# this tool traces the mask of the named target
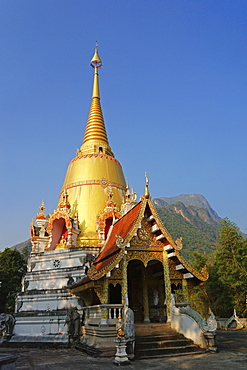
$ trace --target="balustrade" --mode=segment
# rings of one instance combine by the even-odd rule
[[[86,309],[86,320],[85,324],[97,326],[102,325],[116,325],[118,318],[122,318],[122,313],[123,305],[121,304],[102,304],[98,305],[88,306],[84,309]]]

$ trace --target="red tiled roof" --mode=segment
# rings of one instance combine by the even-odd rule
[[[141,205],[141,202],[140,202],[134,207],[126,214],[115,223],[112,228],[111,233],[103,250],[102,251],[93,263],[97,270],[100,270],[111,262],[115,257],[119,253],[120,249],[116,244],[116,235],[120,235],[123,239],[126,237],[138,216]]]

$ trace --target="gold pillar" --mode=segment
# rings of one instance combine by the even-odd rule
[[[108,289],[108,278],[104,278],[103,280],[102,295],[102,300],[101,302],[103,305],[108,303],[108,294],[109,296]],[[101,324],[105,324],[107,323],[108,315],[108,308],[103,306],[101,309]]]
[[[122,303],[126,308],[129,304],[128,299],[128,288],[127,271],[127,266],[126,255],[125,252],[122,261],[122,272],[123,276],[122,283]]]
[[[103,280],[102,295],[102,302],[100,303],[108,303],[108,278],[104,278]]]
[[[150,322],[149,313],[149,305],[148,296],[147,281],[146,270],[144,266],[142,266],[142,276],[143,294],[143,299],[144,317],[144,322]]]
[[[166,299],[166,307],[167,317],[167,321],[170,321],[170,314],[171,296],[171,286],[169,272],[168,254],[167,253],[164,249],[163,251],[163,262],[164,280],[165,289]]]
[[[186,279],[182,279],[182,291],[184,298],[184,300],[185,302],[189,302],[189,298],[188,289],[187,281]]]

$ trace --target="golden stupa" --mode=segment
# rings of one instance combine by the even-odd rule
[[[102,62],[98,54],[98,46],[96,45],[94,56],[91,60],[91,65],[94,69],[94,76],[91,105],[82,144],[75,157],[69,164],[60,196],[59,204],[61,202],[64,191],[66,190],[68,195],[68,200],[71,206],[72,215],[78,214],[79,226],[81,231],[77,240],[77,246],[98,246],[98,234],[96,230],[96,223],[97,215],[103,212],[110,193],[119,211],[125,198],[126,183],[124,177],[121,165],[115,158],[109,144],[100,103],[100,96],[98,76],[98,70],[102,66]]]

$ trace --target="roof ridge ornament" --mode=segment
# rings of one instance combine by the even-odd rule
[[[45,213],[44,212],[45,208],[46,208],[44,204],[44,200],[43,199],[39,208],[40,212],[37,214],[36,219],[46,219]]]
[[[144,197],[147,199],[149,199],[150,196],[149,191],[149,181],[146,171],[145,173],[145,177],[146,181],[145,186],[145,190]]]

